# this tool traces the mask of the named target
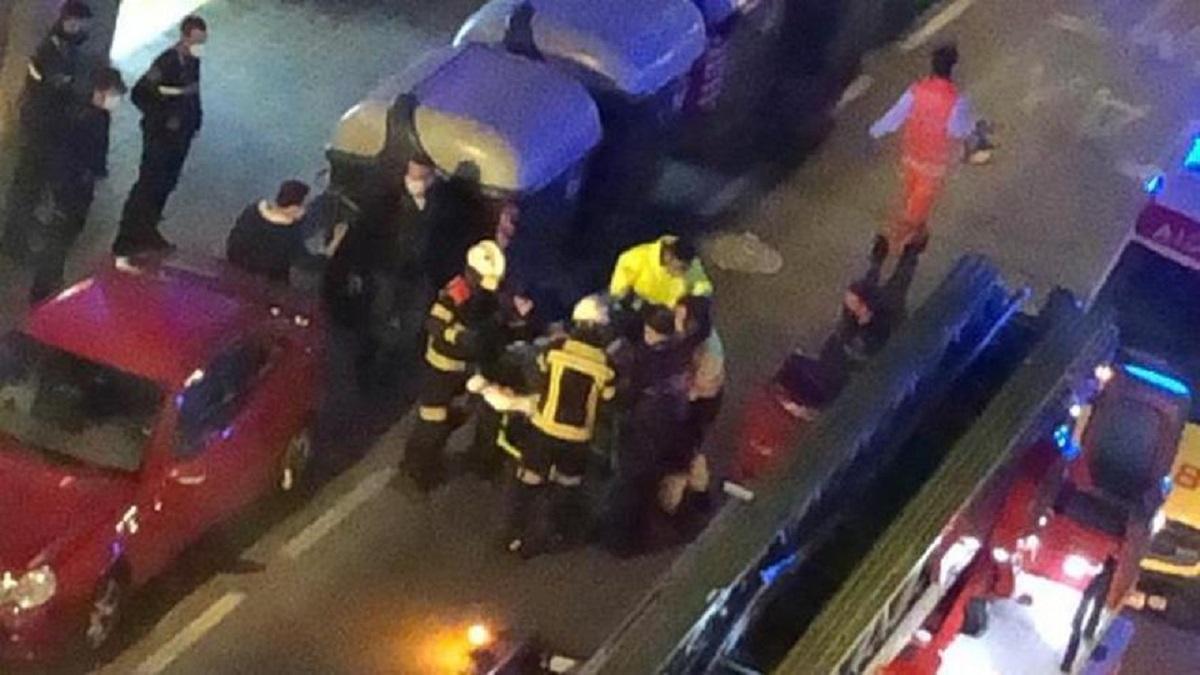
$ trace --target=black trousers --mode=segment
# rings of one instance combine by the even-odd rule
[[[449,436],[462,421],[460,412],[452,410],[452,404],[465,390],[467,376],[465,372],[443,372],[425,363],[421,389],[418,398],[418,420],[407,442],[403,460],[402,468],[422,490],[434,489],[446,480],[444,449]]]
[[[3,248],[15,256],[24,257],[29,251],[29,233],[35,219],[35,211],[47,187],[49,168],[49,150],[51,142],[45,133],[31,128],[21,129],[12,179],[7,196],[7,210],[3,236]]]
[[[143,132],[143,148],[138,178],[131,190],[124,205],[117,239],[113,246],[113,252],[118,255],[128,255],[159,247],[164,243],[158,231],[158,226],[168,199],[177,186],[193,137],[191,132]]]
[[[55,212],[49,223],[43,224],[41,249],[35,253],[33,282],[30,291],[30,301],[39,301],[60,290],[63,285],[66,259],[73,244],[84,228],[94,196],[94,181],[82,180],[54,186],[52,190]]]

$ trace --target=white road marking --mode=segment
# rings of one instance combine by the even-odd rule
[[[874,83],[874,79],[869,75],[864,74],[855,79],[845,90],[835,107],[834,112],[839,112],[845,107],[856,100],[860,98],[870,90]]]
[[[976,0],[955,0],[934,16],[922,27],[901,42],[900,46],[901,52],[911,52],[925,44],[936,34],[959,18],[974,4]]]
[[[248,596],[241,592],[229,592],[215,602],[199,616],[151,656],[140,664],[136,670],[137,675],[156,675],[162,672],[174,662],[181,655],[196,644],[238,606]]]
[[[151,44],[175,28],[180,20],[205,5],[210,0],[122,0],[109,56],[114,61],[121,61],[131,56],[140,49]]]
[[[344,496],[320,517],[286,543],[282,550],[283,554],[292,559],[296,559],[331,531],[359,507],[370,500],[386,486],[396,473],[395,467],[377,471],[365,478],[352,490]]]

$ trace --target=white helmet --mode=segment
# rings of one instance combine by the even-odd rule
[[[485,290],[496,291],[505,274],[506,264],[505,254],[494,240],[482,240],[470,248],[467,255],[467,266],[481,276],[480,284]]]
[[[573,309],[572,320],[577,323],[593,323],[605,325],[609,323],[609,311],[607,303],[601,296],[593,294],[585,297],[578,302]]]

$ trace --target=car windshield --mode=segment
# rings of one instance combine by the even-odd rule
[[[1117,311],[1122,345],[1164,359],[1188,381],[1192,390],[1191,422],[1200,422],[1200,344],[1195,337],[1200,334],[1200,271],[1190,269],[1161,256],[1136,243],[1126,248],[1100,294],[1098,302],[1114,307]]]
[[[141,466],[145,446],[162,400],[161,390],[151,382],[87,360],[37,341],[23,333],[13,332],[0,339],[0,433],[13,437],[30,450],[40,453],[52,461],[134,472]]]

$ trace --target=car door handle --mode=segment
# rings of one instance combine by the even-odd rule
[[[188,486],[194,486],[202,484],[206,481],[207,477],[205,473],[191,474],[185,474],[175,471],[177,472],[172,472],[171,477],[177,484]]]

